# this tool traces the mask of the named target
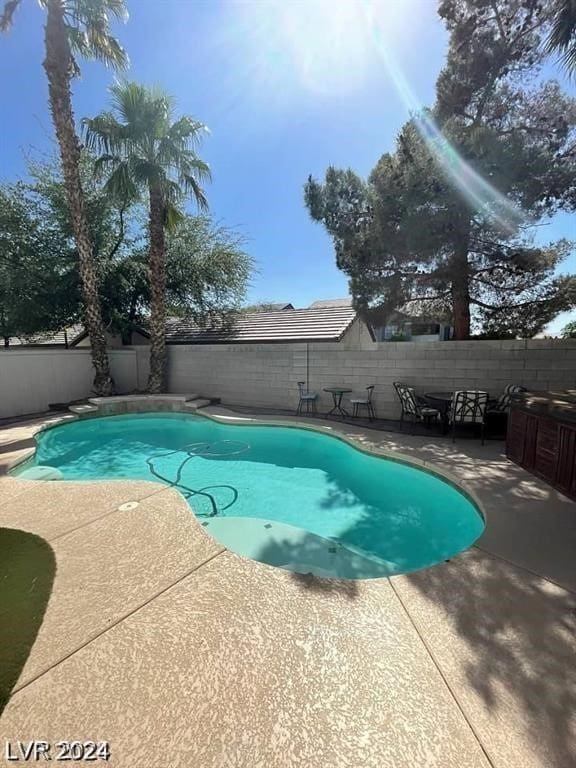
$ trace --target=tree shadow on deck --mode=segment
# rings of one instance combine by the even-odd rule
[[[515,727],[513,709],[518,712],[524,730],[515,737],[526,742],[547,768],[566,768],[574,763],[576,749],[576,596],[526,571],[517,568],[502,560],[474,549],[449,564],[406,576],[407,581],[417,589],[418,593],[442,609],[447,621],[467,646],[459,652],[453,652],[452,647],[436,648],[437,656],[445,658],[440,663],[450,680],[450,668],[461,666],[468,682],[488,710],[509,723],[512,731]],[[418,598],[408,598],[399,584],[401,595],[406,598],[409,612],[419,619]],[[429,616],[425,604],[422,609]],[[458,642],[454,648],[463,648]]]
[[[340,594],[350,599],[356,599],[359,595],[359,589],[357,581],[331,578],[324,578],[315,576],[311,574],[303,574],[292,571],[291,577],[297,585],[304,590],[311,592],[327,594],[334,593]]]
[[[17,682],[30,653],[42,622],[51,592],[56,568],[54,553],[49,544],[38,536],[20,530],[0,528],[0,715],[6,705],[13,689]]]
[[[346,570],[345,577],[335,576],[330,573],[332,556],[337,552],[337,544],[332,545],[327,539],[302,530],[297,540],[291,540],[285,537],[267,542],[258,553],[258,561],[286,569],[299,588],[307,591],[319,593],[339,593],[351,599],[357,598],[359,592],[358,585],[353,579],[362,578],[360,558],[351,557],[345,564]]]

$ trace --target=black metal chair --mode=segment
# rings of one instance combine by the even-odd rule
[[[416,395],[413,388],[403,383],[398,382],[394,382],[394,387],[400,400],[401,408],[400,429],[403,430],[403,424],[405,416],[411,417],[412,427],[412,434],[417,421],[421,421],[427,424],[435,422],[440,414],[439,410],[426,404],[426,401]]]
[[[372,401],[373,393],[375,386],[371,385],[366,388],[367,396],[363,398],[351,398],[350,401],[353,407],[353,417],[358,417],[360,408],[366,408],[369,420],[374,421],[376,417]]]
[[[305,387],[305,382],[302,381],[297,383],[299,391],[299,399],[298,406],[296,410],[296,415],[302,415],[305,405],[306,409],[306,413],[310,413],[317,414],[317,403],[318,393],[306,390]]]
[[[452,431],[452,442],[455,442],[455,430],[457,425],[462,425],[479,424],[480,426],[482,444],[484,444],[486,412],[488,401],[488,393],[484,391],[463,390],[454,392],[449,414],[449,418]]]

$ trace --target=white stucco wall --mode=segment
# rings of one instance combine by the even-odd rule
[[[14,348],[0,351],[0,418],[4,418],[45,411],[51,403],[60,403],[89,396],[92,392],[93,370],[89,349],[29,349]],[[148,349],[144,347],[108,350],[112,372],[118,393],[126,393],[145,386],[148,369]]]

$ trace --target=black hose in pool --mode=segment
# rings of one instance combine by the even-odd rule
[[[207,457],[224,458],[245,453],[250,449],[250,445],[239,441],[223,440],[215,443],[191,443],[163,454],[147,458],[146,462],[152,475],[171,487],[177,488],[187,500],[194,495],[199,495],[208,499],[210,503],[212,512],[208,513],[195,512],[199,516],[215,516],[230,508],[238,499],[238,490],[231,485],[216,485],[208,486],[198,489],[191,488],[183,484],[181,480],[183,469],[191,459],[203,456]],[[160,473],[154,466],[154,460],[171,456],[179,453],[186,453],[185,457],[178,466],[175,479],[171,480]],[[222,488],[232,491],[233,498],[227,505],[219,509],[216,500],[212,494],[206,492],[210,489],[212,490]],[[240,446],[235,450],[222,452],[214,451],[214,447],[223,444],[233,444]]]

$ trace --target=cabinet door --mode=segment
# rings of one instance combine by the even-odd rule
[[[559,432],[559,439],[558,462],[556,480],[556,484],[559,489],[570,495],[576,495],[576,427],[572,427],[567,425],[561,425]]]
[[[555,482],[557,473],[559,438],[559,423],[554,420],[541,417],[538,420],[534,465],[534,471],[544,479],[551,483]]]
[[[532,415],[527,415],[524,451],[522,466],[528,470],[532,471],[535,465],[537,441],[539,432],[540,418]]]
[[[523,464],[527,424],[528,420],[527,414],[523,412],[513,408],[510,413],[508,419],[506,445],[506,452],[509,459],[514,462],[519,464]]]

